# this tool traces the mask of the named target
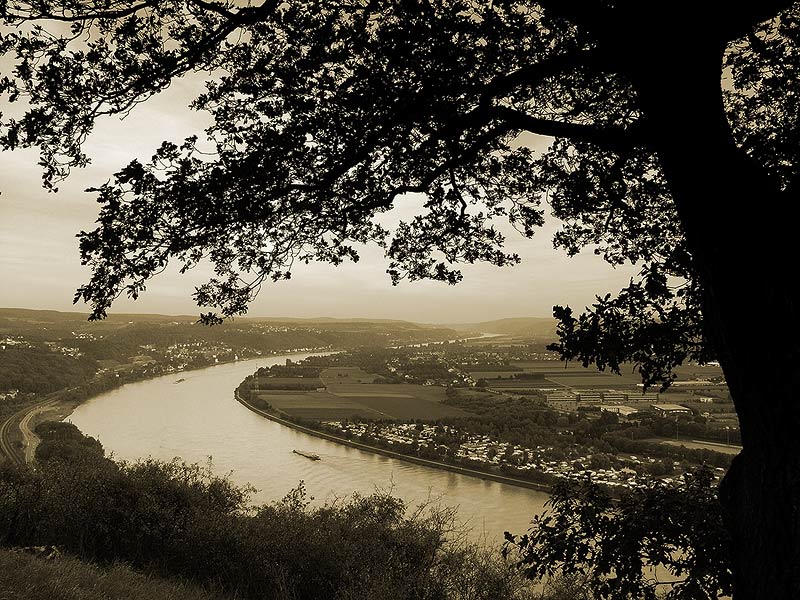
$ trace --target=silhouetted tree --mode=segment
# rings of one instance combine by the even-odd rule
[[[623,361],[635,362],[647,384],[670,382],[674,365],[716,357],[722,365],[740,419],[743,449],[725,479],[722,495],[733,543],[737,598],[800,596],[800,483],[797,297],[786,279],[796,254],[793,220],[785,216],[798,189],[799,4],[772,0],[739,4],[597,0],[591,2],[428,0],[240,4],[212,0],[73,0],[61,3],[0,2],[3,21],[19,28],[1,30],[0,47],[13,67],[0,82],[0,95],[28,103],[24,116],[2,121],[1,147],[40,146],[46,187],[87,161],[80,146],[98,116],[123,113],[188,72],[209,72],[207,89],[192,105],[211,114],[210,144],[165,142],[149,162],[134,161],[96,190],[102,207],[97,230],[81,233],[81,253],[93,276],[75,296],[93,304],[92,318],[101,318],[119,293],[137,297],[150,277],[175,259],[187,270],[207,256],[215,266],[216,276],[194,292],[198,305],[215,307],[224,316],[242,313],[263,282],[288,278],[294,262],[357,260],[356,243],[375,242],[386,248],[391,279],[460,281],[457,263],[484,261],[500,266],[517,263],[492,222],[506,217],[527,237],[544,221],[544,195],[553,214],[565,221],[554,241],[572,255],[589,244],[612,265],[631,261],[641,265],[641,275],[617,295],[602,297],[580,317],[558,306],[562,356],[617,371]],[[373,219],[410,191],[426,195],[424,210],[389,233]],[[533,153],[524,133],[556,138],[545,152]]]
[[[716,600],[719,595],[731,594],[732,576],[728,560],[730,539],[722,523],[721,507],[711,484],[711,472],[704,468],[687,474],[685,483],[674,487],[657,482],[625,492],[616,503],[602,488],[590,481],[555,483],[547,512],[535,518],[529,532],[521,536],[506,535],[504,554],[516,557],[520,566],[534,579],[562,576],[582,582],[594,598],[615,599]]]

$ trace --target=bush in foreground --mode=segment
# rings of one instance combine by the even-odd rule
[[[176,462],[166,463],[150,460],[129,464],[104,459],[101,447],[89,441],[79,441],[69,431],[61,444],[58,435],[51,436],[48,450],[35,471],[7,466],[0,468],[0,544],[7,546],[54,544],[81,558],[105,564],[123,561],[150,573],[181,578],[242,598],[311,599],[486,599],[526,597],[526,585],[512,566],[453,535],[453,513],[431,507],[408,511],[403,501],[385,494],[357,496],[320,507],[311,507],[301,486],[279,503],[255,507],[249,505],[250,491],[212,474],[208,468]]]
[[[555,600],[594,598],[606,600],[654,599],[677,600],[715,600],[721,595],[731,595],[733,581],[730,566],[730,538],[723,525],[721,507],[710,469],[702,467],[686,475],[682,485],[669,486],[657,481],[623,492],[618,501],[613,500],[603,488],[590,480],[579,482],[560,482],[553,487],[548,512],[535,518],[528,533],[518,537],[507,533],[504,554],[515,553],[520,568],[533,580],[547,582],[549,597]]]

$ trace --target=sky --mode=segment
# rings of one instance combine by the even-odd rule
[[[509,317],[550,316],[554,304],[568,304],[578,309],[592,303],[596,294],[612,293],[626,285],[637,269],[629,266],[613,268],[587,250],[572,258],[552,247],[552,235],[559,226],[552,217],[533,239],[526,239],[508,227],[507,248],[521,255],[521,265],[499,268],[484,264],[463,266],[464,280],[454,287],[440,282],[405,282],[393,287],[385,271],[388,263],[379,248],[363,248],[360,262],[336,267],[319,263],[296,266],[290,281],[266,285],[250,308],[249,316],[391,318],[427,323],[468,323]],[[71,304],[75,289],[89,278],[88,270],[80,265],[76,233],[93,229],[99,208],[94,195],[83,190],[101,184],[134,157],[148,159],[163,139],[178,142],[208,125],[208,115],[187,109],[188,100],[199,90],[198,80],[175,81],[167,91],[138,106],[126,119],[110,118],[100,121],[84,147],[92,162],[88,168],[74,171],[54,195],[42,189],[36,150],[0,152],[0,306],[89,312],[87,306]],[[196,314],[200,311],[190,298],[195,286],[207,280],[209,272],[199,268],[183,276],[171,268],[155,278],[136,302],[121,297],[112,307],[112,312]],[[396,208],[385,217],[389,223],[411,216],[421,197],[408,196],[399,200]]]

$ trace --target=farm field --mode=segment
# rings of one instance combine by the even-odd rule
[[[342,398],[326,392],[310,392],[306,393],[260,393],[259,398],[268,402],[276,409],[289,415],[306,418],[323,420],[327,419],[334,420],[348,419],[355,416],[373,419],[388,418],[383,414],[373,410],[364,405],[346,398]]]
[[[532,361],[513,361],[508,364],[521,369],[526,372],[559,373],[585,372],[589,369],[585,369],[578,363],[567,363],[565,367],[564,361],[548,360],[536,360]]]
[[[572,375],[558,376],[551,375],[547,377],[547,380],[558,385],[573,388],[588,388],[597,387],[607,389],[618,387],[629,387],[631,384],[613,375],[599,373],[595,373],[590,375],[582,375],[576,376]]]
[[[320,378],[326,385],[339,384],[370,384],[380,377],[374,374],[370,374],[359,367],[331,367],[326,369],[320,374]]]
[[[676,446],[682,446],[691,449],[705,449],[732,455],[738,454],[741,450],[740,446],[721,444],[703,441],[669,440],[659,439],[653,441],[664,444]]]
[[[487,379],[486,382],[488,387],[502,388],[508,387],[533,388],[552,387],[552,382],[545,378],[535,379],[528,379],[524,378],[514,379],[506,379]]]
[[[329,392],[339,397],[348,399],[387,416],[397,419],[413,419],[434,420],[439,418],[465,416],[470,414],[458,408],[441,404],[446,397],[446,390],[439,386],[429,386],[409,384],[338,384],[327,387]]]
[[[357,398],[359,403],[383,414],[397,419],[408,420],[422,419],[427,420],[434,420],[445,417],[451,417],[466,416],[468,413],[460,409],[430,401],[425,399],[408,396],[404,397],[380,395],[376,396],[371,395]]]
[[[469,371],[470,375],[474,380],[483,379],[509,379],[520,373],[520,371]]]
[[[258,385],[260,389],[276,390],[285,389],[293,389],[315,390],[323,386],[321,379],[314,377],[258,377]]]
[[[340,420],[358,417],[369,419],[432,420],[447,417],[468,416],[469,412],[441,403],[446,397],[446,391],[443,387],[408,384],[390,384],[356,383],[360,380],[372,380],[376,377],[357,368],[344,368],[326,369],[320,376],[326,386],[324,391],[300,391],[295,388],[305,378],[285,378],[286,390],[257,391],[259,398],[269,403],[276,409],[290,416],[316,420]]]
[[[618,383],[614,385],[635,385],[641,383],[641,379],[631,363],[621,365],[621,374],[617,375],[609,372],[599,372],[594,367],[584,368],[580,363],[567,363],[551,360],[542,360],[538,361],[514,361],[509,364],[528,373],[545,373],[549,379],[568,377],[597,377],[611,379]],[[711,379],[724,377],[721,368],[716,365],[704,365],[688,364],[676,367],[675,371],[678,377],[678,381],[685,381],[701,379]],[[493,377],[499,377],[499,373]]]
[[[420,398],[437,403],[446,400],[446,389],[441,386],[409,384],[336,384],[327,386],[328,391],[334,394],[340,395],[347,394],[369,394],[374,396],[389,395],[398,395],[398,394]]]
[[[723,377],[722,369],[717,365],[707,365],[701,366],[694,364],[689,364],[676,367],[675,371],[678,376],[679,380],[696,379],[701,379],[717,377]]]

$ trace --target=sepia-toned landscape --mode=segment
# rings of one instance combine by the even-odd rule
[[[790,0],[741,4],[524,0],[301,1],[233,0],[0,1],[0,599],[307,600],[748,600],[800,598],[800,438],[798,294],[790,276],[797,258],[792,207],[800,187],[800,3]]]

